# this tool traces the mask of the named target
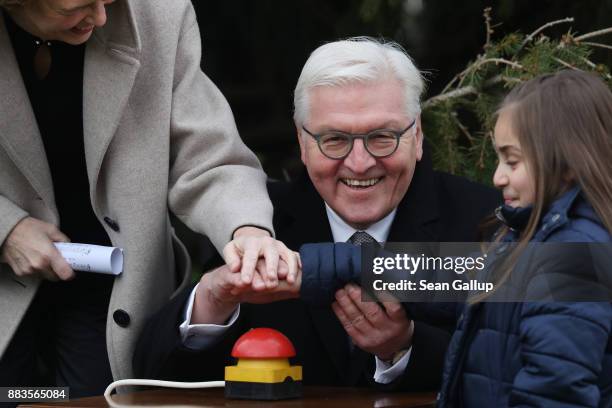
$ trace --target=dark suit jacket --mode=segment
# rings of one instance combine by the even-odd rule
[[[237,337],[252,327],[270,327],[280,330],[294,343],[297,353],[294,363],[303,364],[304,385],[360,385],[371,381],[374,370],[374,357],[360,350],[350,351],[348,337],[331,309],[310,306],[299,300],[282,301],[265,305],[242,305],[238,322],[209,350],[198,352],[182,347],[177,326],[183,318],[184,306],[190,292],[186,291],[174,299],[151,320],[144,331],[135,353],[134,366],[138,377],[189,380],[223,379],[223,366],[231,363],[230,350]],[[426,159],[418,163],[408,192],[399,205],[388,239],[389,242],[421,241],[479,241],[477,224],[501,201],[499,195],[491,189],[454,176],[433,171],[430,163]],[[277,238],[296,251],[304,242],[332,242],[332,235],[322,200],[305,174],[294,183],[270,183],[268,187],[275,208],[274,225]],[[411,357],[405,374],[394,382],[391,387],[412,390],[426,390],[437,389],[440,383],[444,355],[450,336],[448,331],[416,322]]]

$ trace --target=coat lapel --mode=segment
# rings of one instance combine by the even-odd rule
[[[83,111],[84,141],[88,175],[93,194],[92,199],[95,203],[95,187],[107,149],[118,127],[140,66],[141,43],[128,1],[112,3],[107,9],[109,22],[101,29],[95,31],[87,46],[84,70]]]
[[[0,117],[0,145],[19,169],[37,193],[51,209],[55,210],[53,187],[44,147],[38,127],[21,74],[1,12],[0,13],[0,94],[2,98]]]
[[[436,176],[426,150],[422,159],[417,165],[408,191],[400,202],[388,237],[387,242],[438,242],[440,234],[438,230],[439,210]]]
[[[318,193],[308,178],[307,174],[305,174],[292,185],[290,194],[286,196],[283,202],[279,204],[288,215],[291,218],[287,224],[288,228],[283,235],[291,237],[288,244],[293,250],[298,250],[301,245],[305,243],[324,242],[332,242],[333,240],[331,229],[327,217],[324,204]]]

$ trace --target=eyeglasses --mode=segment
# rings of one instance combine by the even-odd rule
[[[319,148],[322,154],[331,159],[342,159],[349,155],[352,150],[355,139],[363,139],[364,145],[367,152],[372,156],[376,158],[383,158],[392,155],[398,148],[400,138],[417,123],[415,118],[405,129],[398,131],[387,129],[380,129],[372,131],[366,134],[353,134],[337,131],[329,131],[315,135],[303,126],[302,129],[316,140]]]

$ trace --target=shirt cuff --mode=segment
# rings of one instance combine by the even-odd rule
[[[394,365],[389,364],[381,360],[377,357],[375,357],[376,367],[374,375],[374,381],[381,384],[388,384],[392,382],[396,379],[403,374],[408,364],[411,354],[412,348],[409,348],[405,355],[400,358]]]
[[[189,296],[185,309],[184,320],[179,327],[182,342],[185,347],[196,350],[203,350],[210,346],[232,326],[240,315],[240,304],[225,325],[209,324],[191,324],[191,317],[195,295],[198,285],[196,285]]]

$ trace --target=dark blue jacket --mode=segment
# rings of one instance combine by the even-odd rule
[[[480,303],[456,306],[457,314],[452,305],[406,305],[414,319],[425,319],[431,323],[446,323],[458,315],[456,329],[448,349],[439,401],[441,407],[505,407],[505,406],[529,406],[530,407],[612,407],[612,304],[606,302],[569,302]],[[533,239],[535,242],[611,242],[612,238],[577,188],[568,191],[551,205]],[[355,280],[359,273],[359,252],[347,246],[306,246],[300,251],[304,268],[303,294],[306,299],[322,300],[315,293],[324,293],[324,297],[347,280]],[[503,239],[511,241],[527,217],[527,209],[501,211],[515,230]],[[326,294],[320,285],[314,290],[317,281],[330,291]]]

